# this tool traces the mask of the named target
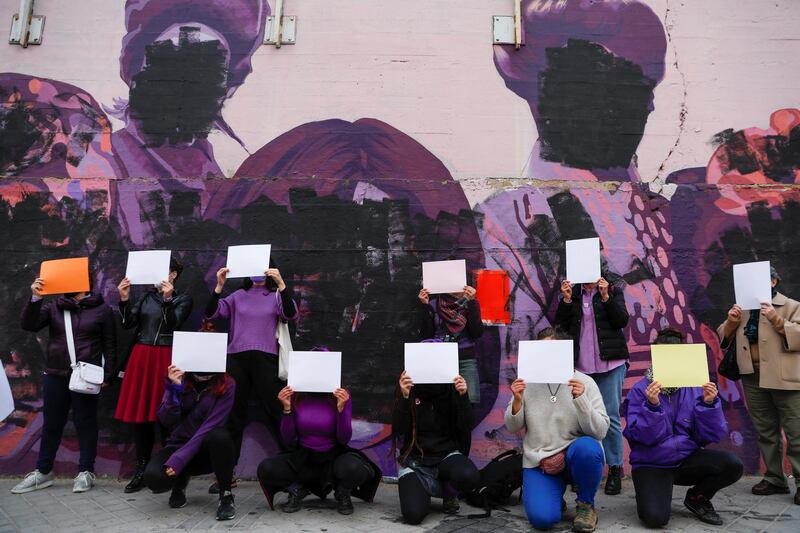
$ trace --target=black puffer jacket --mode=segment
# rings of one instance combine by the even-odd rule
[[[595,292],[592,301],[601,360],[606,361],[613,360],[628,359],[629,354],[623,330],[628,325],[629,315],[626,309],[623,290],[619,287],[613,285],[609,290],[609,298],[608,302],[602,302],[599,292]],[[556,321],[560,328],[569,333],[574,340],[574,354],[576,365],[578,360],[580,347],[580,336],[582,317],[582,286],[576,285],[573,289],[573,297],[570,304],[560,301],[556,314]]]

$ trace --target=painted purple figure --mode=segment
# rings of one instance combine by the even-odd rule
[[[500,192],[479,205],[476,210],[483,216],[482,237],[489,267],[507,270],[512,276],[513,325],[502,330],[505,346],[516,346],[518,340],[533,338],[533,332],[552,323],[564,270],[564,240],[600,236],[603,259],[603,276],[612,284],[623,288],[630,319],[625,331],[632,359],[625,390],[644,373],[649,357],[648,347],[660,329],[671,325],[686,333],[687,342],[705,342],[718,352],[718,344],[711,330],[689,313],[686,293],[680,288],[671,255],[674,241],[670,231],[669,203],[643,183],[635,164],[635,155],[653,104],[653,90],[664,75],[666,38],[661,21],[649,7],[639,2],[571,0],[557,2],[523,1],[526,46],[517,51],[511,46],[495,46],[495,64],[507,87],[528,102],[540,136],[526,162],[523,177],[543,182]],[[721,393],[724,400],[739,400],[739,391],[734,387]],[[511,382],[514,370],[510,367],[501,370],[501,381]],[[554,180],[572,182],[569,189],[545,183]],[[504,387],[498,406],[511,396]]]

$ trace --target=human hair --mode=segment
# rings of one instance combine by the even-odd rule
[[[415,449],[419,452],[421,456],[424,456],[424,452],[419,446],[417,440],[417,425],[416,420],[417,416],[416,407],[416,402],[413,401],[413,387],[408,399],[411,403],[410,411],[411,415],[411,441],[403,444],[405,451],[399,458],[399,462],[404,462],[413,450]],[[389,457],[395,458],[398,448],[398,435],[395,429],[397,425],[395,419],[392,422],[392,442]],[[399,383],[398,382],[395,392],[395,400],[394,411],[397,411],[400,403],[407,400],[403,398]]]
[[[558,326],[552,327],[548,326],[539,331],[536,336],[536,340],[543,340],[551,337],[555,340],[568,340],[572,339],[571,335],[570,335]]]
[[[229,378],[227,373],[216,373],[207,384],[207,389],[209,393],[216,397],[221,397],[226,393],[228,385]],[[192,373],[187,373],[184,385],[189,390],[195,390],[195,381]]]
[[[682,333],[677,330],[670,328],[661,329],[657,334],[654,344],[682,344],[684,341],[684,337]]]
[[[774,266],[770,266],[770,278],[776,280],[776,286],[780,283],[781,279],[781,278]]]
[[[170,272],[175,272],[176,274],[175,281],[179,278],[182,273],[184,268],[183,264],[179,261],[178,261],[174,256],[170,258],[170,264],[169,268]]]

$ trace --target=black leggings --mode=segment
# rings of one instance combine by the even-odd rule
[[[179,475],[171,477],[166,474],[164,465],[170,457],[180,447],[172,446],[163,448],[152,457],[145,470],[144,478],[146,486],[154,492],[163,492],[177,486],[183,488],[187,485],[190,476],[214,473],[219,484],[220,494],[231,489],[234,463],[234,444],[228,431],[223,428],[215,428],[205,436],[198,452]]]
[[[324,485],[326,480],[321,478],[327,475],[329,461],[318,462],[314,460],[315,452],[309,451],[306,461],[299,466],[295,460],[296,455],[292,452],[265,459],[259,464],[257,471],[258,478],[262,485],[279,490],[283,490],[296,483],[310,488]],[[352,490],[362,485],[374,475],[373,468],[356,453],[352,452],[345,452],[332,459],[332,478],[337,488]]]
[[[286,383],[278,378],[278,356],[258,351],[247,351],[227,355],[227,371],[236,382],[234,405],[228,419],[228,425],[236,447],[236,459],[238,463],[244,429],[248,422],[247,418],[251,393],[255,392],[259,403],[266,415],[266,423],[281,450],[285,450],[280,435],[280,423],[282,412],[282,406],[277,396]]]
[[[155,437],[156,427],[159,426],[160,440],[160,445],[164,448],[167,434],[166,428],[158,422],[147,422],[143,423],[133,423],[133,438],[135,447],[137,463],[146,463],[150,460],[155,442]]]
[[[420,524],[430,511],[431,501],[431,496],[415,473],[409,473],[399,478],[398,484],[401,513],[405,522],[412,525]],[[480,482],[480,475],[478,469],[469,458],[461,454],[455,454],[444,459],[438,466],[439,481],[442,485],[443,492],[447,493],[449,489],[446,485],[450,483],[461,492],[469,492],[478,486]]]
[[[743,464],[737,456],[727,451],[704,449],[699,449],[686,458],[678,468],[637,467],[632,470],[638,516],[647,527],[654,528],[664,527],[670,519],[673,485],[692,486],[688,494],[692,496],[701,496],[709,500],[721,489],[731,485],[741,478],[743,471]]]

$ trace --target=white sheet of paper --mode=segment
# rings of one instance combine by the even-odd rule
[[[0,376],[0,423],[11,414],[15,409],[13,397],[9,382],[2,363],[0,361],[0,372],[3,372]]]
[[[760,309],[761,302],[772,302],[771,289],[770,261],[761,261],[734,265],[733,270],[735,297],[736,303],[744,310]]]
[[[341,386],[341,364],[342,356],[341,352],[309,351],[292,351],[289,358],[288,385],[296,392],[313,392],[332,393]]]
[[[147,251],[129,251],[126,272],[126,276],[132,285],[152,285],[157,284],[168,279],[171,253],[171,250],[151,250]]]
[[[518,378],[523,380],[527,383],[544,383],[559,384],[564,383],[573,378],[574,372],[573,340],[529,340],[519,342],[518,351]]]
[[[227,343],[227,333],[197,332],[189,332],[175,331],[173,339],[172,364],[186,372],[226,372]]]
[[[411,377],[414,384],[432,384],[451,383],[459,375],[458,356],[458,343],[445,343],[431,342],[429,343],[405,343],[405,360],[404,367],[407,374]]]
[[[271,244],[261,244],[257,245],[250,245],[228,246],[226,267],[231,270],[226,277],[230,278],[241,278],[254,276],[264,276],[264,272],[268,268],[271,250]]]
[[[429,290],[430,294],[436,294],[462,292],[467,283],[466,280],[466,264],[465,260],[451,260],[449,261],[423,262],[422,265],[423,283],[423,287]]]
[[[587,238],[589,239],[570,240],[566,241],[566,278],[572,283],[592,283],[597,281],[601,275],[600,246],[599,238]]]

